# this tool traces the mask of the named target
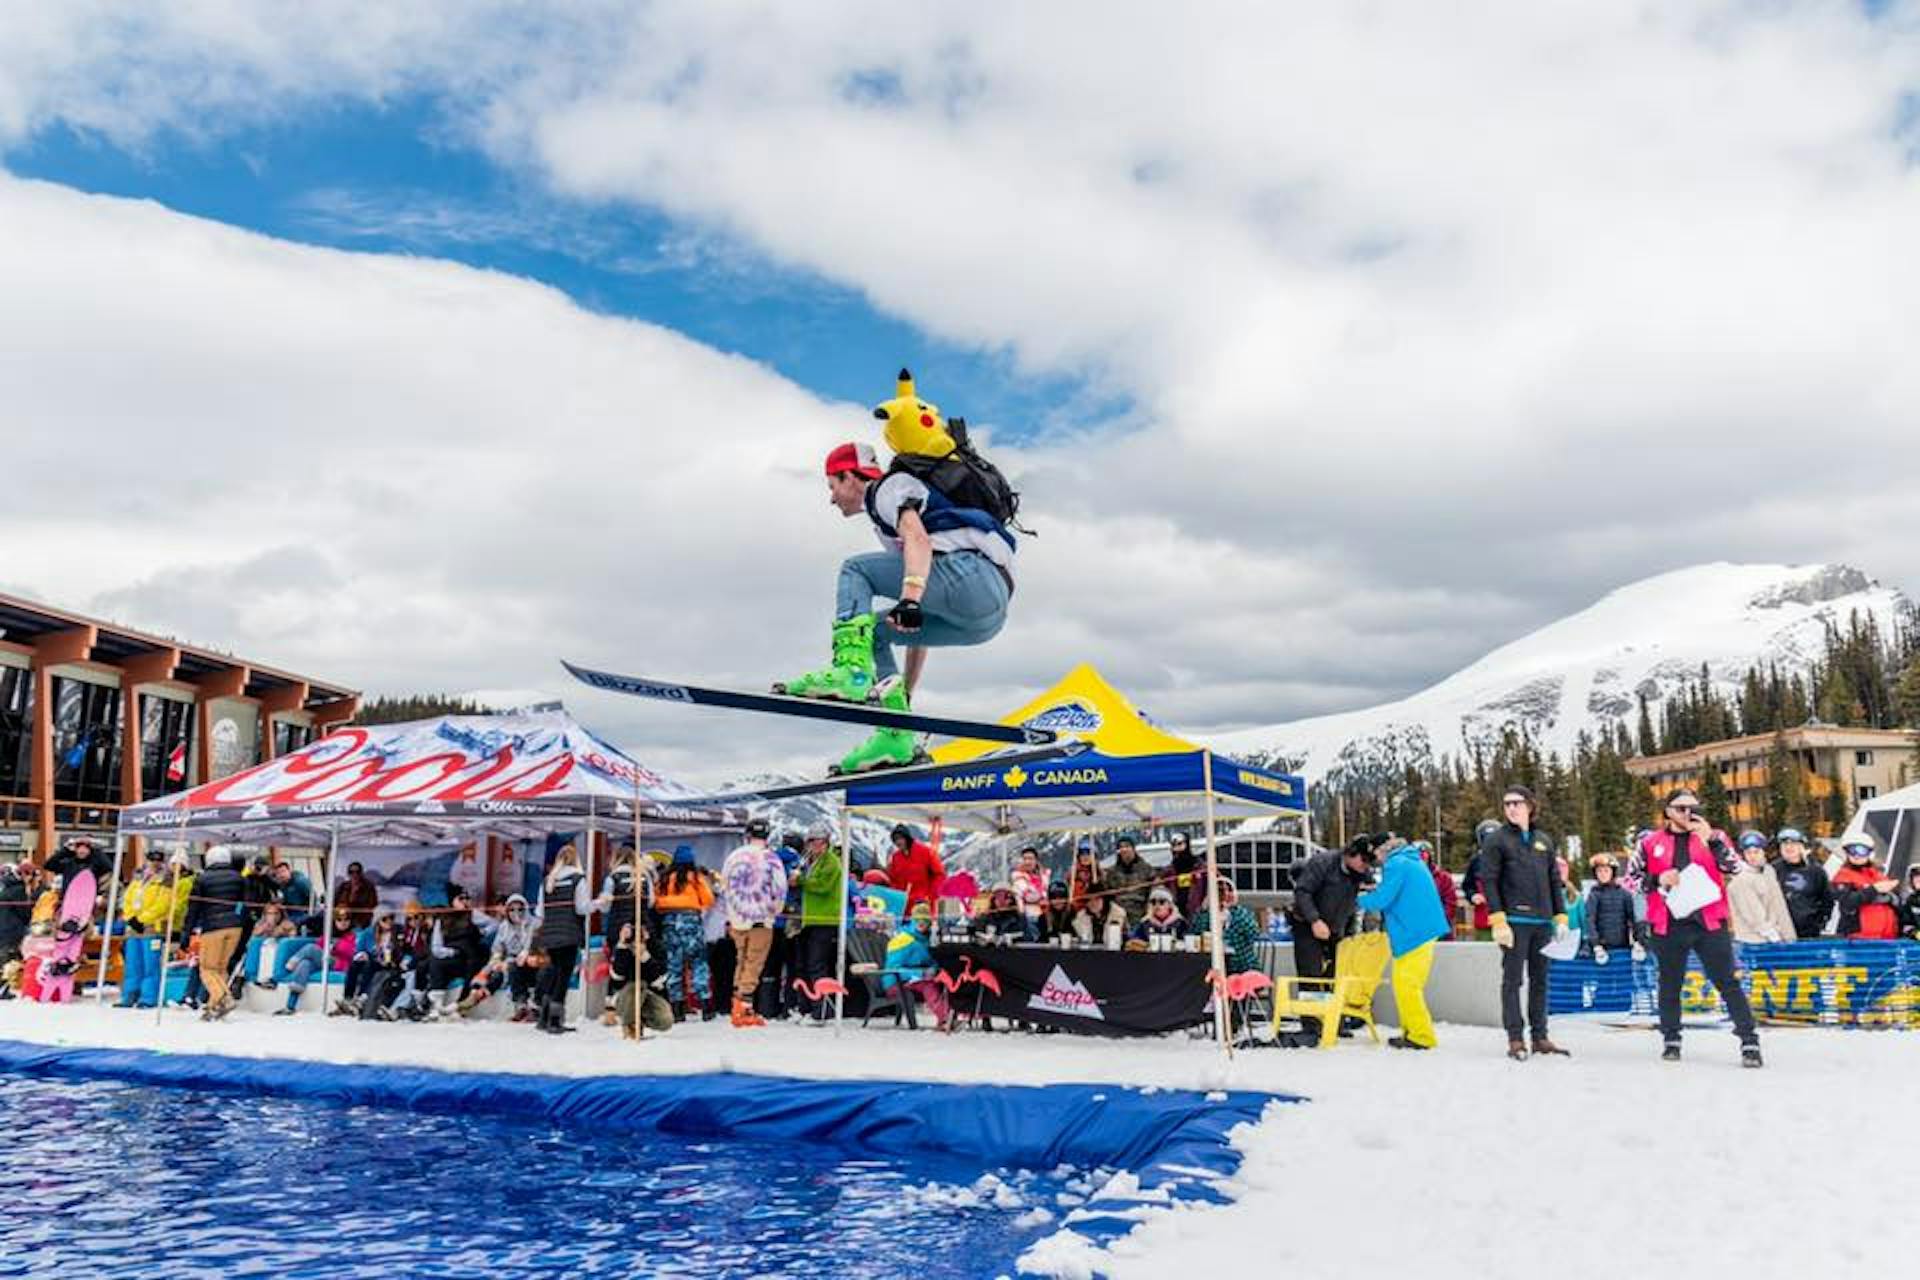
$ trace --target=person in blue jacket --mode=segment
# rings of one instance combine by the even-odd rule
[[[938,1025],[944,1027],[948,1021],[950,1006],[945,988],[936,980],[939,972],[930,944],[932,909],[928,903],[916,903],[902,929],[890,938],[880,978],[882,989],[890,992],[898,985],[903,985],[933,1012]]]
[[[1392,987],[1401,1022],[1401,1034],[1388,1041],[1392,1047],[1404,1049],[1431,1049],[1437,1043],[1432,1019],[1424,998],[1424,988],[1430,973],[1437,941],[1451,933],[1436,886],[1417,847],[1403,841],[1386,849],[1378,886],[1357,898],[1359,909],[1383,915],[1392,958]]]

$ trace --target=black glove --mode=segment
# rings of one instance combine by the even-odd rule
[[[922,627],[924,618],[922,606],[919,601],[902,599],[886,615],[891,626],[896,630],[903,633],[917,633]]]

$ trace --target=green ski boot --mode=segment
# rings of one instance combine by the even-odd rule
[[[829,770],[832,775],[841,776],[909,766],[929,758],[918,746],[915,733],[905,729],[879,728],[863,743]],[[896,675],[878,685],[878,704],[886,709],[903,712],[910,710],[909,698],[903,681]]]
[[[863,614],[834,625],[832,636],[832,656],[829,666],[808,672],[791,681],[772,685],[773,693],[804,698],[863,703],[873,700],[876,677],[873,655],[873,639],[876,620],[873,614]]]

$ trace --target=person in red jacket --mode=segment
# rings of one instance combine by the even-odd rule
[[[1739,870],[1738,858],[1725,839],[1701,814],[1697,794],[1684,788],[1670,793],[1664,803],[1664,825],[1642,837],[1623,883],[1630,891],[1644,893],[1652,945],[1658,961],[1657,1006],[1665,1061],[1679,1061],[1681,1054],[1680,992],[1687,973],[1689,953],[1698,956],[1702,969],[1725,1003],[1741,1045],[1743,1067],[1763,1066],[1755,1021],[1748,998],[1736,979],[1726,878]],[[1668,896],[1691,868],[1704,872],[1717,890],[1717,897],[1681,915],[1670,910]]]
[[[1450,940],[1458,921],[1458,890],[1453,876],[1440,865],[1436,851],[1431,844],[1421,840],[1417,845],[1423,860],[1434,881],[1446,919],[1449,932],[1439,940]]]
[[[909,915],[915,905],[924,902],[931,908],[935,906],[936,889],[946,874],[941,860],[929,844],[915,839],[910,828],[901,823],[892,829],[891,836],[893,848],[887,867],[887,878],[893,888],[907,893]]]
[[[1874,940],[1893,940],[1899,936],[1897,898],[1898,882],[1885,875],[1875,862],[1875,848],[1870,840],[1857,836],[1841,846],[1847,863],[1832,876],[1831,887],[1839,909],[1838,934],[1851,939]]]

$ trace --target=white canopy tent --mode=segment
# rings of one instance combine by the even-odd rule
[[[448,716],[399,724],[342,728],[296,751],[224,778],[127,808],[120,816],[119,837],[274,845],[328,849],[324,884],[315,894],[323,910],[322,951],[330,952],[332,921],[330,901],[342,836],[368,843],[432,843],[484,834],[523,840],[582,830],[588,832],[586,871],[592,878],[592,836],[598,830],[631,826],[636,841],[736,829],[746,820],[743,810],[683,803],[699,796],[694,788],[654,772],[590,732],[562,710],[498,715]],[[117,872],[109,891],[107,930],[110,935],[119,887]],[[100,972],[103,985],[107,948],[103,946]]]
[[[1873,840],[1887,873],[1894,878],[1903,878],[1906,870],[1914,861],[1916,842],[1920,840],[1920,783],[1887,793],[1863,803],[1853,816],[1843,834],[1843,839],[1865,836]]]

